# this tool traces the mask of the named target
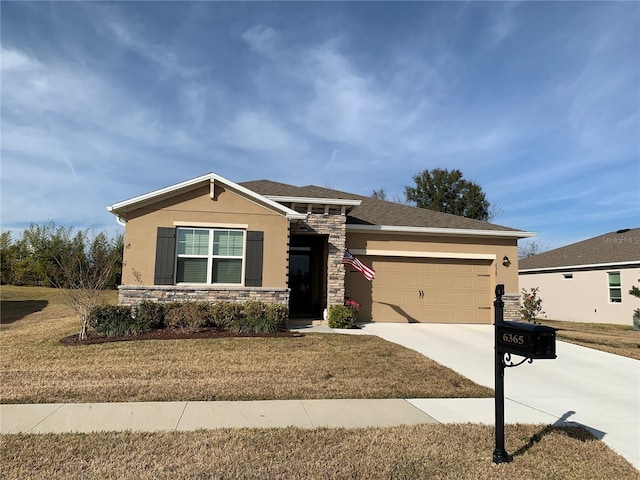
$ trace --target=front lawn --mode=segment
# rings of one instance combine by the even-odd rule
[[[75,479],[111,478],[164,479],[186,478],[199,479],[441,479],[580,480],[588,478],[626,480],[637,479],[638,472],[626,461],[582,429],[548,427],[532,425],[506,425],[505,442],[507,450],[513,457],[511,462],[495,465],[491,460],[494,446],[493,427],[484,425],[460,424],[448,425],[430,424],[426,425],[356,429],[335,428],[301,429],[297,428],[217,430],[192,432],[138,433],[46,434],[4,435],[0,451],[0,470],[5,478],[44,479],[56,478]]]
[[[538,320],[541,324],[550,326],[559,329],[556,335],[558,340],[564,341],[610,353],[624,356],[635,359],[640,360],[640,331],[634,331],[632,326],[622,325],[545,320]]]
[[[0,403],[113,402],[140,401],[304,399],[327,398],[405,398],[490,397],[493,393],[491,389],[478,385],[416,352],[376,337],[333,334],[309,334],[299,338],[235,338],[180,340],[151,340],[75,346],[63,346],[58,340],[80,330],[71,311],[61,305],[59,295],[52,289],[2,286],[2,324],[0,330],[2,381],[0,385]],[[112,303],[116,297],[113,293],[109,299]]]

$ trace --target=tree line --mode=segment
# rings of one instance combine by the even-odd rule
[[[58,226],[53,221],[44,225],[32,224],[24,230],[19,238],[13,238],[11,231],[5,231],[0,234],[0,283],[24,286],[41,286],[65,288],[78,288],[77,283],[83,281],[76,276],[80,272],[99,274],[104,277],[101,281],[105,288],[117,288],[121,281],[122,265],[122,257],[124,245],[122,234],[110,236],[103,232],[95,233],[89,230],[79,230],[69,226]]]

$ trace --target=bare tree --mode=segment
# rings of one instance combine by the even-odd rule
[[[489,223],[493,223],[493,222],[496,218],[504,213],[504,208],[500,205],[492,203],[489,207],[487,220]]]
[[[518,258],[521,259],[528,258],[533,256],[544,252],[548,250],[546,246],[539,243],[534,240],[527,243],[522,246],[518,246]]]
[[[384,189],[385,188],[381,186],[379,190],[373,190],[371,197],[377,199],[382,200],[386,200],[387,198],[386,193]]]
[[[61,279],[50,279],[53,286],[61,289],[65,303],[77,314],[81,327],[79,338],[84,340],[87,335],[87,328],[91,311],[103,302],[102,292],[112,279],[121,259],[121,252],[117,245],[118,239],[109,239],[104,232],[90,238],[87,231],[77,233],[76,238],[78,244],[85,246],[57,255],[54,259],[61,273]]]

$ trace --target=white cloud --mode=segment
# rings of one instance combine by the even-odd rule
[[[301,143],[295,140],[280,123],[264,114],[249,111],[245,111],[238,114],[233,120],[223,140],[235,147],[248,150],[267,151],[297,150],[302,148]]]
[[[133,27],[116,18],[116,20],[105,18],[105,22],[120,44],[151,62],[156,64],[162,68],[164,73],[168,73],[183,76],[188,76],[192,73],[191,69],[186,69],[181,65],[177,54],[167,44],[152,44],[147,42],[140,36]]]
[[[12,49],[5,49],[4,47],[0,47],[0,67],[3,72],[19,71],[26,72],[37,70],[41,67],[41,64],[35,59],[28,56],[22,52]]]
[[[256,25],[246,30],[240,37],[249,45],[251,49],[259,53],[269,53],[275,50],[278,37],[277,32],[271,27],[263,25]]]
[[[515,11],[518,6],[518,2],[502,2],[494,5],[494,8],[490,17],[489,30],[489,36],[487,46],[491,48],[494,48],[504,41],[517,27],[517,23]]]

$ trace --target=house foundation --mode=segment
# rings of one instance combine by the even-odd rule
[[[258,301],[269,304],[280,304],[288,306],[290,289],[280,289],[256,287],[240,287],[236,288],[230,287],[223,288],[208,286],[189,287],[168,285],[154,286],[143,286],[121,285],[119,289],[119,305],[125,305],[134,306],[146,301],[161,303],[180,301],[223,302],[235,302]]]

